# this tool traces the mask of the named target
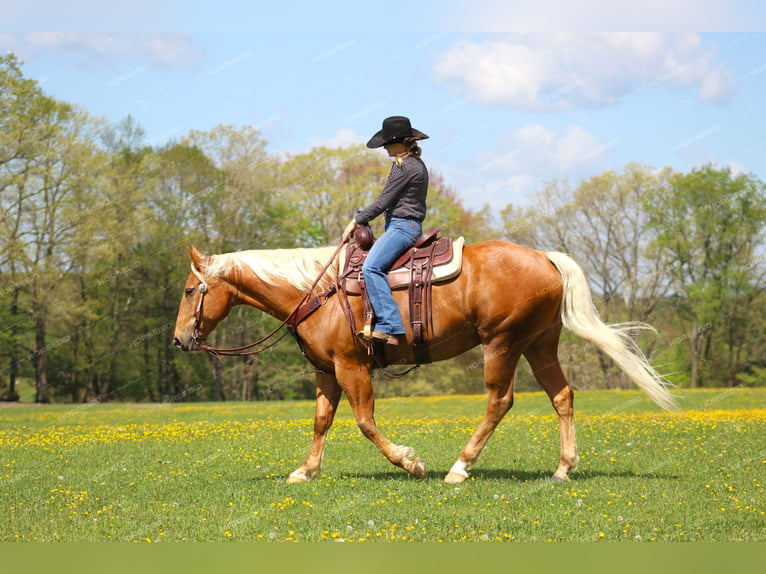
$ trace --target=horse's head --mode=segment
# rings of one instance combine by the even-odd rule
[[[227,284],[219,278],[214,277],[208,278],[207,273],[209,258],[205,257],[194,247],[189,247],[189,253],[191,260],[191,271],[184,287],[184,291],[180,304],[175,328],[173,341],[176,346],[185,351],[199,350],[202,343],[219,322],[227,316],[233,304],[233,296],[231,290]]]

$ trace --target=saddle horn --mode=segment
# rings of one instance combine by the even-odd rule
[[[375,240],[373,232],[369,225],[358,225],[354,231],[353,236],[360,248],[364,251],[369,251]]]

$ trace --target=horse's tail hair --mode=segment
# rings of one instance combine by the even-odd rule
[[[677,410],[677,405],[674,397],[668,389],[673,386],[654,369],[631,335],[633,331],[644,330],[656,332],[652,326],[641,322],[632,322],[617,324],[606,324],[601,320],[594,304],[585,274],[579,265],[567,255],[559,252],[547,252],[547,256],[561,274],[563,282],[563,294],[561,316],[563,325],[577,335],[588,341],[603,351],[625,372],[627,376],[657,404],[667,410]]]

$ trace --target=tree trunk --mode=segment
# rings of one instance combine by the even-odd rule
[[[14,402],[19,401],[19,396],[15,388],[18,375],[18,366],[19,360],[17,339],[18,337],[18,327],[16,322],[18,315],[18,288],[14,288],[12,292],[12,297],[10,309],[11,316],[10,337],[10,354],[9,377],[9,383],[8,390],[0,396],[0,400]]]
[[[733,387],[737,386],[737,378],[736,376],[739,369],[741,346],[737,344],[736,329],[734,320],[731,320],[729,325],[728,342],[729,346],[728,367],[728,372],[727,383],[729,387]]]
[[[36,381],[36,403],[50,403],[49,391],[47,381],[47,352],[46,335],[45,312],[38,309],[35,325],[35,339],[36,347],[32,352]]]
[[[700,384],[700,366],[702,339],[698,324],[696,317],[693,317],[692,322],[692,330],[690,339],[691,345],[691,358],[692,362],[691,367],[691,371],[690,388],[697,388]]]
[[[70,374],[67,374],[61,371],[59,373],[58,378],[64,378],[68,379],[72,404],[78,404],[80,401],[80,396],[77,381],[77,368],[80,351],[80,336],[78,330],[75,330],[73,337],[72,369]]]
[[[222,365],[221,361],[217,360],[211,356],[210,359],[214,382],[214,401],[226,401],[225,394],[223,388],[223,370],[221,366]]]

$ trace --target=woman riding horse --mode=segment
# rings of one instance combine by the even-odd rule
[[[344,243],[359,225],[366,225],[385,211],[385,232],[372,246],[362,269],[363,277],[374,315],[374,328],[371,333],[371,338],[394,346],[398,345],[398,339],[405,331],[398,307],[393,298],[387,277],[387,272],[400,255],[410,248],[422,233],[422,225],[426,212],[426,199],[429,179],[427,167],[420,158],[421,149],[416,142],[429,137],[412,127],[409,118],[401,116],[392,116],[383,120],[382,127],[367,143],[367,147],[372,149],[383,147],[394,160],[388,180],[378,198],[354,217],[344,230],[343,239]]]

